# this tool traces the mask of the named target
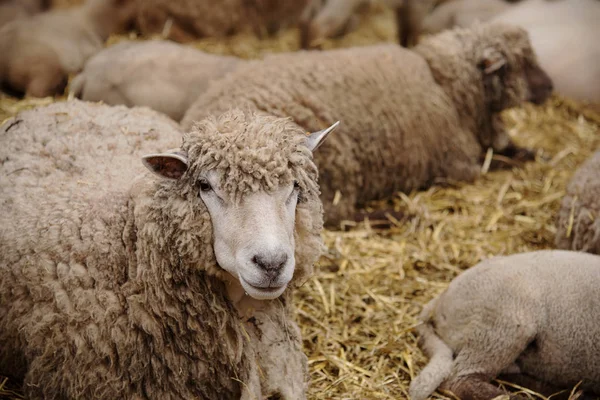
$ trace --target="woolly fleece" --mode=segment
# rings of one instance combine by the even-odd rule
[[[387,197],[398,191],[409,191],[430,186],[436,179],[473,181],[480,173],[479,158],[489,145],[500,151],[513,146],[499,118],[499,111],[520,104],[529,94],[524,69],[526,65],[538,66],[524,30],[504,25],[483,25],[470,30],[455,30],[432,37],[413,51],[389,44],[318,52],[301,52],[268,56],[262,61],[249,62],[210,87],[190,108],[182,120],[182,126],[188,128],[197,120],[224,112],[234,105],[244,108],[263,111],[279,117],[290,117],[307,132],[323,129],[339,119],[342,123],[339,130],[314,154],[318,168],[327,225],[334,225],[344,218],[352,218],[356,208],[364,206],[368,201]],[[484,78],[478,66],[490,47],[505,54],[509,67],[503,75]]]
[[[583,251],[600,255],[600,151],[593,155],[576,171],[567,188],[565,196],[562,201],[557,220],[557,230],[555,242],[557,247],[563,249]],[[572,230],[568,231],[572,220]]]
[[[292,283],[303,283],[321,252],[322,206],[318,199],[317,170],[304,143],[304,133],[288,120],[234,112],[202,122],[182,139],[175,123],[149,109],[106,106],[74,101],[23,112],[1,126],[4,145],[1,150],[0,195],[3,211],[0,220],[0,373],[24,380],[23,388],[30,399],[79,398],[196,399],[280,397],[286,399],[304,399],[307,379],[306,356],[302,353],[299,329],[291,319],[290,289],[277,299],[268,302],[252,317],[242,320],[226,294],[225,273],[215,262],[212,245],[210,216],[198,195],[196,173],[204,168],[223,169],[223,185],[238,193],[274,187],[281,181],[298,180],[303,198],[296,208],[296,273]],[[190,170],[178,181],[160,179],[145,170],[140,159],[143,154],[161,152],[180,144],[189,157]],[[268,156],[275,151],[280,158]]]

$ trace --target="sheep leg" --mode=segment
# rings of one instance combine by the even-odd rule
[[[536,327],[526,321],[533,320],[524,315],[517,319],[512,315],[498,315],[495,325],[504,327],[503,332],[489,328],[475,329],[462,340],[465,345],[455,357],[450,376],[440,387],[449,390],[463,400],[489,400],[502,395],[507,395],[504,391],[489,382],[513,364],[535,337]],[[519,395],[515,395],[510,398],[519,399]]]

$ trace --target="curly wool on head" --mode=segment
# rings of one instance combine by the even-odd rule
[[[290,119],[283,120],[266,114],[263,115],[239,111],[232,111],[228,120],[211,116],[195,124],[191,132],[185,135],[183,150],[193,159],[197,160],[190,168],[189,173],[197,179],[200,171],[218,169],[222,171],[222,189],[228,191],[238,202],[245,193],[259,190],[272,191],[275,187],[295,181],[299,184],[303,192],[303,197],[318,195],[317,177],[318,173],[310,151],[304,144],[303,130]]]

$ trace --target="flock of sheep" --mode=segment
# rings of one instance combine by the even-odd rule
[[[365,214],[368,202],[450,181],[476,181],[484,154],[489,151],[521,163],[535,159],[535,149],[519,147],[510,139],[499,113],[527,102],[542,104],[554,90],[595,106],[600,103],[600,24],[600,3],[596,0],[503,0],[386,1],[397,10],[400,40],[412,48],[389,44],[324,51],[313,50],[271,55],[255,61],[208,54],[178,43],[202,36],[221,36],[248,29],[266,36],[289,25],[300,24],[302,44],[310,48],[322,38],[351,30],[367,0],[226,0],[215,4],[198,0],[90,0],[72,9],[43,11],[49,5],[44,1],[0,0],[0,84],[11,93],[37,97],[62,94],[71,75],[70,96],[79,98],[22,112],[1,125],[0,172],[0,374],[20,382],[28,399],[174,399],[305,399],[309,381],[308,366],[293,308],[293,290],[307,280],[323,250],[322,227],[339,228],[343,221],[394,215],[394,210]],[[462,399],[491,399],[506,393],[490,381],[500,374],[546,395],[577,385],[591,397],[600,393],[600,270],[600,250],[600,156],[598,152],[575,173],[557,217],[556,249],[487,259],[457,277],[443,294],[424,306],[417,331],[430,362],[410,385],[413,400],[427,399],[437,388],[449,390]],[[146,34],[161,33],[173,41],[124,42],[104,49],[107,36],[134,28]],[[579,46],[568,45],[572,28]],[[564,32],[551,25],[564,20]]]

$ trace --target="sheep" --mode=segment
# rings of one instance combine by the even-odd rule
[[[411,34],[426,33],[435,33],[455,26],[468,27],[477,19],[518,25],[527,30],[541,66],[546,70],[553,81],[557,92],[583,102],[592,103],[592,107],[600,107],[600,47],[596,45],[596,40],[600,35],[600,27],[597,23],[600,18],[600,3],[596,0],[528,0],[515,4],[509,4],[499,0],[455,0],[448,1],[436,8],[427,16],[422,12],[414,12],[414,20],[423,22],[415,22]],[[423,4],[416,2],[412,7],[419,10],[423,9]],[[412,38],[405,41],[414,43],[416,39]]]
[[[214,55],[168,41],[154,41],[130,42],[126,41],[103,50],[91,58],[86,64],[83,71],[72,81],[69,91],[75,96],[87,101],[101,101],[112,105],[123,104],[129,106],[146,106],[166,114],[178,122],[200,92],[205,91],[209,83],[233,70],[244,61],[235,57]]]
[[[600,181],[599,177],[600,165],[600,150],[590,157],[575,173],[568,186],[557,217],[557,230],[554,244],[560,249],[584,251],[600,255]]]
[[[342,132],[324,144],[315,157],[319,169],[326,224],[333,227],[343,220],[352,218],[356,210],[371,200],[383,199],[398,191],[409,191],[432,185],[436,179],[473,181],[480,173],[479,159],[489,146],[499,153],[526,156],[528,152],[517,149],[502,125],[498,112],[527,100],[542,103],[551,91],[551,82],[539,67],[524,31],[519,28],[499,24],[479,26],[471,30],[454,30],[430,38],[412,51],[393,44],[389,44],[325,51],[308,51],[267,56],[263,61],[251,61],[212,85],[188,110],[181,123],[186,128],[208,115],[226,111],[232,106],[263,111],[279,117],[290,117],[306,131],[321,129],[338,119],[343,120]]]
[[[597,318],[600,307],[600,257],[585,253],[557,250],[543,250],[488,259],[469,269],[453,280],[445,292],[427,304],[419,317],[421,324],[416,328],[422,348],[430,359],[429,363],[411,383],[409,391],[412,400],[425,400],[438,387],[447,389],[463,400],[474,399],[489,400],[505,393],[488,381],[503,373],[505,379],[518,382],[548,395],[562,388],[571,388],[581,381],[581,389],[600,395],[600,325]]]
[[[23,380],[24,392],[31,399],[80,398],[109,399],[206,399],[227,398],[256,399],[304,399],[307,383],[307,359],[303,353],[299,329],[292,318],[292,289],[307,280],[322,249],[322,205],[318,198],[317,170],[311,154],[335,127],[307,135],[289,120],[237,110],[201,121],[182,138],[175,121],[145,108],[112,107],[75,100],[20,113],[1,127],[4,145],[0,151],[0,200],[3,209],[0,218],[0,374]],[[144,174],[142,164],[151,171]]]
[[[259,35],[271,34],[286,26],[297,23],[302,15],[305,9],[313,0],[285,0],[275,1],[253,0],[230,0],[220,1],[217,8],[212,0],[137,0],[138,12],[136,20],[138,29],[144,34],[152,34],[161,33],[167,38],[181,43],[188,42],[201,37],[221,37],[248,30],[252,30]]]
[[[0,0],[0,28],[10,22],[14,20],[27,17],[45,10],[49,7],[48,0]]]
[[[84,5],[64,10],[54,10],[11,22],[0,29],[0,85],[4,86],[15,93],[38,97],[44,97],[62,93],[67,83],[68,74],[80,71],[86,60],[101,49],[109,34],[125,31],[132,21],[135,3],[131,0],[88,0]]]

